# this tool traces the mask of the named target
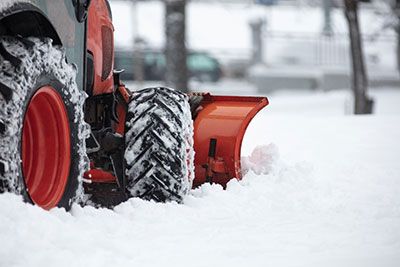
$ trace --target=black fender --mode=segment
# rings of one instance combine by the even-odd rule
[[[62,45],[61,39],[52,23],[45,13],[37,6],[27,1],[22,0],[9,5],[5,4],[0,6],[0,35],[7,35],[27,37],[29,36],[42,37],[48,37],[52,39],[54,44]]]

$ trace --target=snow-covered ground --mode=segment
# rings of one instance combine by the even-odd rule
[[[193,191],[181,205],[175,203],[161,204],[132,199],[118,206],[113,210],[74,206],[70,213],[57,208],[48,212],[22,202],[19,197],[9,194],[0,194],[0,266],[232,266],[400,266],[400,91],[392,89],[371,91],[377,102],[377,115],[358,117],[344,114],[350,98],[344,90],[326,93],[282,91],[270,96],[270,104],[251,122],[243,144],[243,151],[249,171],[242,181],[232,180],[225,191],[218,185],[205,185]],[[224,92],[212,87],[213,92]]]

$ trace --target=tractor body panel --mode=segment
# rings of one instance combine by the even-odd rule
[[[87,42],[88,58],[92,56],[93,58],[93,63],[88,60],[88,69],[92,69],[92,71],[88,71],[88,79],[93,81],[91,83],[87,83],[88,85],[87,91],[92,95],[98,95],[108,93],[113,93],[114,89],[113,77],[114,59],[114,30],[111,18],[111,11],[107,1],[102,0],[93,1],[90,5],[88,13],[88,23]]]

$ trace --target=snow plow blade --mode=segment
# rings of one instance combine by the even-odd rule
[[[254,116],[264,107],[268,104],[268,99],[264,97],[219,96],[213,96],[209,94],[205,94],[200,104],[200,110],[197,114],[194,120],[194,129],[195,167],[195,177],[193,185],[195,187],[206,182],[220,184],[225,187],[228,181],[233,178],[241,179],[241,145],[247,127]]]

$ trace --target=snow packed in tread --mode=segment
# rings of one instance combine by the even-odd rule
[[[193,128],[187,96],[182,93],[166,88],[148,88],[137,92],[132,96],[127,115],[126,146],[125,158],[127,165],[126,174],[128,178],[128,189],[131,195],[147,199],[152,199],[158,201],[176,201],[180,202],[190,189],[193,179]]]

